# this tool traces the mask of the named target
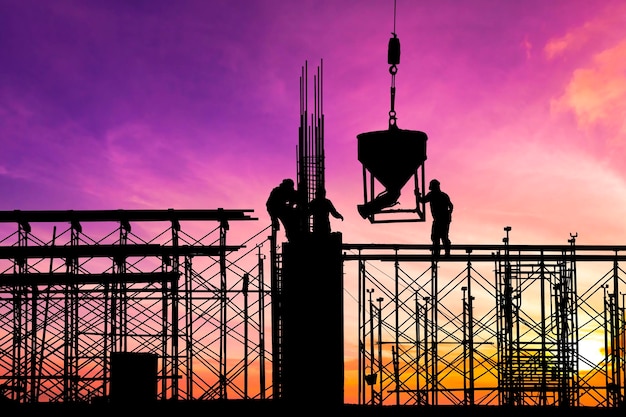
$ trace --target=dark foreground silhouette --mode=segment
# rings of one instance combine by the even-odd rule
[[[53,403],[23,404],[3,404],[2,415],[37,416],[55,417],[60,416],[85,416],[94,415],[113,416],[138,415],[161,416],[190,415],[202,416],[267,415],[278,416],[299,413],[315,414],[328,413],[350,417],[406,417],[448,417],[472,416],[489,417],[524,417],[532,415],[549,415],[553,417],[605,417],[622,416],[625,408],[555,407],[520,406],[516,407],[486,406],[465,407],[461,406],[380,406],[346,405],[330,409],[316,405],[315,400],[310,404],[301,404],[290,406],[271,400],[216,400],[214,401],[168,401],[148,403],[104,404],[75,404]]]

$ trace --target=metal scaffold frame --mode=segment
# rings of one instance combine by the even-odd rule
[[[226,240],[232,223],[256,219],[249,216],[250,210],[171,210],[152,210],[0,212],[0,230],[7,235],[0,236],[0,394],[9,399],[24,403],[47,402],[84,402],[111,398],[113,373],[133,373],[122,368],[115,371],[113,358],[116,353],[141,353],[154,355],[158,360],[156,399],[216,399],[267,398],[273,390],[265,372],[272,359],[265,341],[265,315],[270,305],[270,288],[263,274],[263,245],[267,238],[259,234],[240,245],[227,245]]]
[[[429,245],[344,244],[344,264],[357,263],[354,268],[345,267],[358,277],[356,287],[345,290],[353,294],[358,310],[358,329],[350,329],[358,338],[358,395],[360,404],[381,405],[448,405],[571,406],[616,407],[624,404],[624,392],[626,323],[625,319],[626,275],[620,266],[626,259],[624,246],[583,246],[575,244],[575,235],[564,245],[511,245],[508,240],[510,228],[505,228],[506,234],[502,245],[455,245],[449,257],[433,260]]]
[[[253,219],[243,210],[200,210],[25,212],[0,212],[0,394],[17,402],[88,402],[111,397],[115,353],[148,353],[158,357],[156,398],[162,400],[281,399],[281,250],[269,226],[235,245],[226,244],[235,223]],[[433,262],[430,245],[341,244],[343,263],[345,396],[363,405],[511,405],[618,407],[623,404],[626,348],[625,313],[626,282],[623,268],[626,246],[580,246],[573,235],[566,245],[512,245],[508,229],[501,245],[453,245],[451,255]],[[271,277],[265,277],[265,259],[271,260]],[[317,288],[321,297],[329,289]]]

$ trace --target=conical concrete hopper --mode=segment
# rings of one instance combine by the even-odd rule
[[[366,170],[389,191],[400,191],[417,170],[426,160],[426,149],[427,135],[420,131],[404,130],[391,126],[389,130],[368,132],[357,135],[358,145],[358,159]]]

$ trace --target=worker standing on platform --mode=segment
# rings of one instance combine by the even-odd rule
[[[436,179],[430,180],[429,191],[421,200],[430,203],[430,207],[433,220],[431,232],[431,238],[433,245],[433,256],[438,259],[440,252],[440,243],[443,243],[445,256],[449,256],[450,252],[451,242],[449,238],[449,230],[453,208],[453,205],[448,194],[442,191],[440,187],[440,182]]]
[[[322,188],[316,191],[316,196],[309,204],[309,214],[313,216],[313,233],[320,234],[330,234],[331,230],[329,216],[331,215],[337,219],[344,220],[343,216],[337,211],[334,205],[326,196],[326,190]]]
[[[280,230],[280,223],[282,223],[285,230],[285,235],[288,240],[295,231],[294,229],[297,225],[296,210],[295,206],[297,201],[297,193],[294,187],[294,181],[291,179],[284,179],[279,186],[273,188],[266,202],[267,211],[270,216],[273,230]]]

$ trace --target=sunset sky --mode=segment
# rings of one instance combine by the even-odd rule
[[[327,191],[346,221],[331,220],[333,229],[342,231],[344,242],[429,243],[429,223],[371,224],[360,217],[355,207],[363,201],[362,168],[357,158],[357,133],[387,129],[391,83],[386,47],[394,27],[394,0],[181,0],[130,0],[88,1],[0,0],[0,210],[181,209],[253,209],[258,222],[244,224],[250,235],[270,224],[264,205],[269,191],[285,177],[295,178],[299,119],[299,76],[306,61],[311,75],[323,60],[323,78]],[[621,0],[511,0],[397,0],[395,30],[401,42],[401,58],[396,78],[398,127],[428,133],[426,178],[438,178],[455,205],[451,234],[452,244],[501,243],[504,226],[512,226],[512,243],[537,244],[566,244],[571,233],[578,233],[579,244],[626,244],[626,176],[626,3]]]
[[[426,222],[371,224],[357,213],[357,205],[363,203],[363,170],[357,158],[357,134],[388,129],[391,80],[386,48],[393,31],[400,39],[401,57],[396,78],[397,127],[427,133],[426,181],[436,177],[455,205],[450,236],[454,244],[501,244],[507,226],[511,226],[511,244],[566,244],[572,234],[580,245],[626,245],[626,1],[620,0],[147,0],[0,0],[0,210],[247,209],[259,220],[230,227],[237,245],[271,224],[264,205],[271,190],[285,178],[296,178],[296,151],[300,121],[300,74],[308,62],[310,86],[317,67],[323,62],[323,105],[325,121],[326,193],[346,220],[330,219],[333,230],[343,232],[343,243],[430,243],[430,213]],[[346,322],[355,322],[357,292],[345,290]],[[605,342],[586,339],[595,361]],[[587,289],[607,270],[603,264],[581,287]],[[356,352],[356,341],[349,339],[346,350]]]

